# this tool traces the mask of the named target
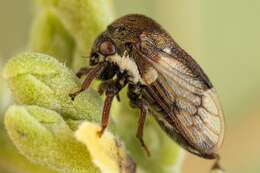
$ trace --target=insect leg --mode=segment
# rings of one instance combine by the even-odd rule
[[[76,75],[79,79],[80,78],[85,75],[88,75],[89,71],[90,73],[91,68],[85,67],[81,68],[76,74]]]
[[[111,88],[111,86],[113,86],[115,81],[111,80],[109,80],[102,82],[98,87],[98,92],[101,96],[102,95],[109,89],[107,88]],[[116,96],[116,98],[119,102],[120,100],[119,92]]]
[[[74,100],[76,96],[88,88],[93,80],[97,78],[101,73],[104,69],[106,65],[107,64],[101,64],[91,69],[90,70],[87,75],[86,78],[81,86],[81,88],[77,91],[73,93],[69,94],[69,96],[70,96],[72,100]]]
[[[142,146],[145,150],[148,156],[150,156],[150,152],[148,148],[144,142],[143,137],[144,126],[147,113],[148,113],[148,108],[146,104],[145,104],[143,100],[140,100],[140,112],[138,124],[138,128],[137,131],[136,136],[140,142]]]
[[[130,103],[133,108],[138,107],[140,110],[139,120],[138,123],[138,127],[136,135],[137,138],[140,142],[142,146],[145,150],[148,156],[150,156],[150,152],[148,148],[145,144],[143,139],[143,135],[144,127],[146,116],[148,112],[148,104],[145,100],[141,98],[142,93],[142,89],[140,85],[135,85],[129,84],[128,87],[128,92],[127,94],[130,100]]]
[[[102,130],[98,131],[98,135],[100,138],[103,134],[108,125],[109,121],[109,115],[113,99],[126,84],[127,82],[126,78],[123,76],[121,76],[116,79],[117,80],[111,81],[110,81],[109,85],[110,85],[106,90],[106,96],[103,108],[102,119],[101,125],[101,129]]]
[[[98,87],[98,90],[97,90],[100,95],[103,95],[105,93],[107,93],[105,92],[109,89],[107,88],[110,88],[114,85],[115,81],[111,79],[112,80],[107,80],[102,82]]]
[[[102,130],[98,131],[98,135],[100,138],[103,134],[108,125],[109,119],[109,115],[113,99],[115,95],[111,93],[107,94],[107,95],[104,103],[102,116],[101,129]]]

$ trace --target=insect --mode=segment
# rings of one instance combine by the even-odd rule
[[[122,88],[128,87],[127,93],[131,106],[140,109],[140,114],[137,132],[137,137],[140,141],[142,146],[149,152],[143,140],[143,133],[145,120],[148,112],[150,112],[165,132],[174,140],[185,149],[194,154],[207,159],[214,159],[218,158],[217,152],[222,143],[224,134],[224,122],[223,113],[214,88],[207,76],[191,56],[183,50],[163,28],[152,19],[142,15],[132,14],[120,18],[116,20],[98,37],[93,45],[89,63],[92,68],[83,68],[77,73],[78,77],[85,75],[87,76],[83,83],[80,90],[69,95],[74,98],[81,92],[88,88],[93,80],[98,79],[103,81],[99,88],[100,94],[105,93],[106,97],[104,103],[101,126],[101,130],[97,133],[101,136],[108,125],[110,108],[113,100],[118,94]]]

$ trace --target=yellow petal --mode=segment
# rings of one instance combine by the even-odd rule
[[[111,133],[106,131],[101,138],[97,135],[97,133],[100,129],[100,125],[93,123],[88,122],[84,122],[75,133],[77,139],[86,145],[91,155],[92,159],[93,162],[100,168],[101,172],[112,173],[134,173],[136,168],[134,161],[130,158],[126,151],[124,147]]]

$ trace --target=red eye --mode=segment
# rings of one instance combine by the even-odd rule
[[[112,55],[116,53],[116,49],[113,43],[109,41],[104,41],[106,42],[101,43],[100,48],[100,53],[104,55],[105,56]]]

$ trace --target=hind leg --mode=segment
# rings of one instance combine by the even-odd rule
[[[136,85],[129,85],[128,90],[128,96],[130,99],[130,103],[132,107],[136,107],[140,109],[138,124],[138,128],[136,134],[137,139],[140,141],[141,145],[144,149],[148,156],[150,156],[150,152],[143,139],[143,135],[145,122],[148,111],[148,106],[147,102],[143,99],[141,97],[141,90],[140,86]]]

